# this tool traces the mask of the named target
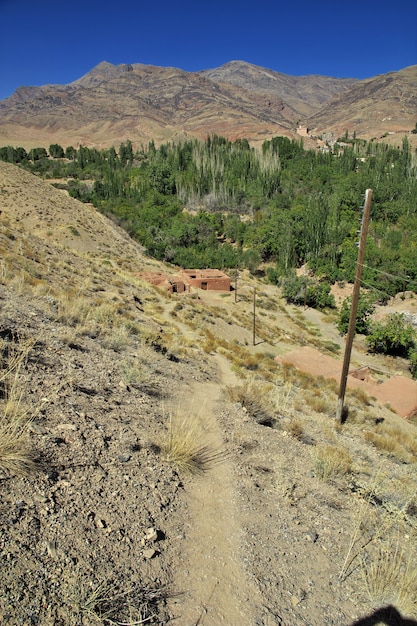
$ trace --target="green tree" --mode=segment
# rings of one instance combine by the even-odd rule
[[[388,317],[387,322],[374,322],[371,327],[371,331],[367,338],[368,347],[371,351],[390,355],[408,358],[409,354],[416,346],[416,338],[415,331],[411,324],[407,323],[404,313],[395,313]]]
[[[0,147],[0,159],[6,162],[13,163],[15,163],[15,151],[13,147],[11,146]]]
[[[65,154],[63,148],[58,144],[51,144],[49,147],[49,153],[52,158],[63,158]]]
[[[23,147],[17,147],[14,152],[14,155],[15,163],[21,163],[27,161],[28,155],[26,151]]]
[[[306,276],[297,276],[293,275],[283,280],[282,295],[286,298],[287,302],[299,305],[304,305],[321,310],[328,308],[335,308],[335,303],[334,296],[330,293],[331,289],[330,284],[325,281],[321,282],[314,281]]]
[[[358,302],[355,329],[355,333],[367,335],[369,332],[370,317],[375,309],[375,297],[371,294],[362,293],[359,295]],[[349,326],[350,316],[352,305],[352,297],[350,296],[343,301],[339,314],[339,319],[337,325],[338,330],[342,336],[347,333]]]
[[[70,160],[74,160],[76,157],[76,149],[72,146],[70,146],[66,148],[65,153],[65,158],[69,159]]]
[[[48,157],[48,154],[45,148],[41,147],[37,147],[39,148],[34,148],[30,150],[29,155],[29,159],[33,161],[34,162]]]

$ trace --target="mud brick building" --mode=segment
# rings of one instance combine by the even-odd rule
[[[189,292],[191,288],[216,291],[229,292],[231,287],[230,278],[227,274],[215,269],[206,269],[202,270],[184,269],[177,275],[169,275],[162,272],[144,272],[138,274],[142,279],[149,283],[164,289],[171,293],[180,293]]]
[[[181,275],[183,278],[185,283],[192,287],[205,290],[226,291],[226,292],[230,291],[230,277],[218,270],[214,269],[205,269],[203,270],[183,270]]]

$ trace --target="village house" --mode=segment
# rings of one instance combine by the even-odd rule
[[[299,125],[296,132],[301,136],[306,137],[309,135],[309,131],[308,127],[303,125]]]
[[[205,269],[201,270],[193,269],[185,269],[180,271],[178,275],[169,275],[162,272],[145,272],[139,273],[140,278],[151,284],[166,290],[170,293],[183,293],[191,290],[191,288],[214,291],[229,292],[231,287],[230,277],[222,271],[215,269]]]

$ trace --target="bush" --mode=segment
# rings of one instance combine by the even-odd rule
[[[369,332],[369,319],[375,308],[375,300],[372,294],[359,294],[355,328],[355,333],[367,335]],[[337,327],[341,336],[347,333],[349,325],[350,315],[352,304],[352,297],[350,296],[343,301],[340,311]]]
[[[278,268],[274,267],[267,267],[266,274],[267,279],[271,284],[278,285],[280,284],[281,277]]]
[[[417,350],[412,349],[409,354],[410,366],[410,370],[412,375],[414,379],[417,379]]]
[[[407,358],[412,351],[416,346],[416,341],[415,332],[411,324],[407,323],[404,314],[400,313],[395,313],[388,318],[387,323],[374,322],[371,327],[371,331],[367,338],[368,346],[371,351],[394,356],[398,356]]]
[[[285,280],[283,284],[283,288],[282,292],[288,303],[299,305],[305,304],[307,306],[321,310],[328,308],[335,308],[335,302],[334,297],[330,292],[330,284],[326,282],[316,282],[304,276],[299,277],[294,276]]]

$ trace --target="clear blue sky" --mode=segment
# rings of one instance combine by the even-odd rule
[[[190,71],[217,67],[231,60],[242,60],[290,75],[318,74],[337,77],[365,78],[417,64],[417,0],[284,0],[144,0],[0,0],[0,99],[7,97],[19,86],[72,82],[103,60],[113,63],[140,63],[176,67]]]

